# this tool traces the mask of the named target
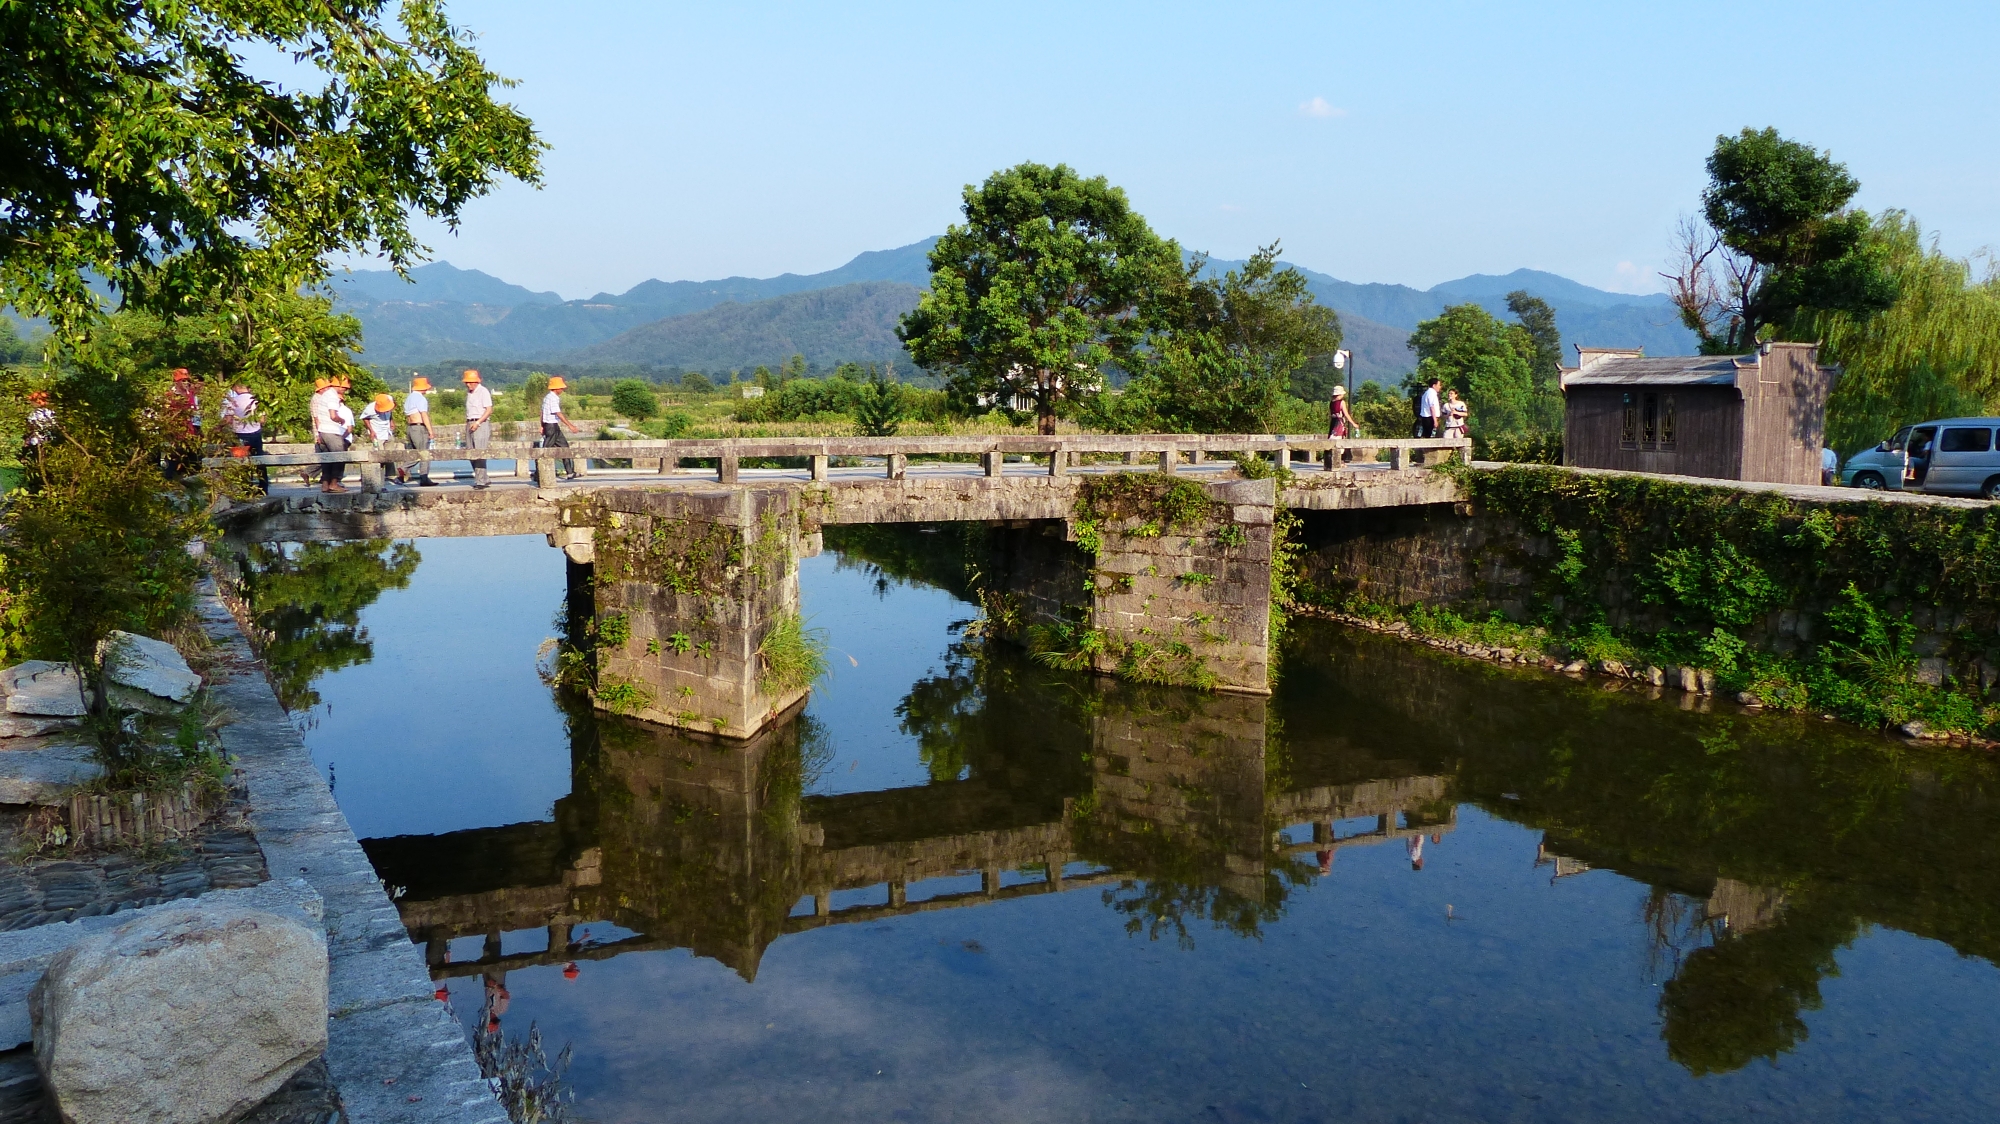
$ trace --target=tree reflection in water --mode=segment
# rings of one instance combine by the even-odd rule
[[[1613,870],[1656,888],[1646,917],[1653,970],[1670,969],[1660,997],[1661,1035],[1671,1057],[1695,1074],[1726,1073],[1759,1058],[1773,1060],[1808,1037],[1802,1013],[1820,1007],[1819,981],[1837,970],[1835,955],[1868,925],[1882,925],[1943,942],[1964,955],[2000,959],[2000,769],[1960,750],[1929,750],[1822,722],[1741,713],[1689,699],[1679,711],[1612,683],[1582,687],[1542,675],[1471,664],[1309,622],[1288,643],[1286,696],[1339,712],[1351,726],[1387,730],[1412,754],[1452,756],[1461,795],[1500,817],[1545,830],[1545,849],[1596,868]]]
[[[1659,983],[1659,1032],[1667,1055],[1693,1075],[1722,1074],[1799,1047],[1839,951],[1868,926],[1894,927],[1991,961],[2000,956],[2000,778],[1992,764],[1955,751],[1932,752],[1817,722],[1716,712],[1454,659],[1308,621],[1289,634],[1280,694],[1270,700],[1127,686],[1038,666],[1004,643],[960,639],[938,672],[910,685],[897,714],[927,767],[929,783],[912,788],[820,795],[814,777],[830,756],[827,733],[805,715],[743,743],[601,719],[570,697],[574,781],[553,822],[366,843],[385,879],[410,890],[397,904],[420,941],[548,925],[555,961],[646,947],[687,947],[752,977],[772,940],[821,927],[1051,891],[1031,878],[1069,860],[1098,869],[1093,887],[1132,935],[1186,947],[1212,933],[1255,938],[1280,923],[1315,870],[1306,856],[1337,845],[1333,825],[1364,814],[1380,820],[1374,841],[1451,828],[1461,801],[1539,832],[1559,874],[1608,870],[1650,888],[1638,917],[1646,983]],[[964,567],[964,554],[921,543],[892,555],[883,577],[921,581],[926,567]],[[904,902],[905,881],[988,873],[982,891]],[[615,947],[579,948],[554,934],[605,919],[637,934]],[[831,908],[832,894],[874,887],[873,904]],[[469,974],[510,965],[445,964],[438,974]],[[1280,830],[1311,823],[1313,842],[1287,842]]]
[[[371,541],[243,544],[235,554],[235,593],[248,605],[258,644],[281,704],[294,715],[309,710],[321,701],[312,683],[327,672],[370,661],[374,650],[359,616],[387,590],[406,588],[421,558],[412,542]]]

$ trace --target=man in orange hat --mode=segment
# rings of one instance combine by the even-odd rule
[[[180,422],[175,434],[177,447],[167,454],[165,466],[169,478],[176,478],[194,469],[200,462],[201,417],[198,385],[187,368],[174,368],[171,373],[171,381],[167,396],[167,414]]]
[[[566,381],[560,376],[550,377],[541,405],[541,416],[542,446],[546,448],[560,447],[567,448],[569,443],[564,432],[565,426],[571,432],[580,432],[580,427],[568,420],[562,409],[561,394],[566,388]],[[559,479],[574,479],[578,476],[573,459],[560,462]]]
[[[315,450],[322,453],[347,451],[349,445],[348,437],[352,424],[352,414],[341,400],[344,379],[334,379],[323,393],[315,396]],[[346,491],[341,481],[345,471],[343,463],[326,463],[321,465],[321,491],[331,493]]]
[[[471,449],[478,450],[489,447],[491,438],[491,418],[493,402],[490,390],[483,386],[479,372],[474,369],[466,369],[461,376],[466,389],[465,409],[467,444]],[[471,460],[474,476],[473,488],[483,490],[489,486],[486,459]]]
[[[412,382],[410,391],[404,399],[402,407],[405,418],[405,431],[410,449],[427,452],[431,446],[431,424],[427,394],[431,389],[431,382],[424,376],[416,376]],[[430,476],[430,461],[427,454],[417,462],[419,486],[437,486]],[[400,478],[407,482],[407,474],[399,474]]]

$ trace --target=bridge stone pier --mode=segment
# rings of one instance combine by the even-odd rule
[[[847,524],[978,522],[990,528],[978,589],[989,633],[1021,641],[1033,631],[1075,666],[1146,682],[1191,685],[1247,695],[1269,694],[1269,621],[1272,537],[1277,508],[1326,511],[1447,503],[1463,498],[1455,478],[1410,463],[1419,455],[1463,459],[1468,450],[1458,441],[1341,441],[1262,436],[1143,435],[1081,438],[943,438],[579,443],[570,454],[586,465],[596,455],[655,469],[591,470],[585,486],[497,485],[492,489],[370,490],[342,495],[290,491],[217,511],[217,520],[237,539],[275,541],[541,533],[588,574],[593,605],[571,609],[588,618],[598,706],[650,722],[738,739],[756,736],[800,703],[808,686],[796,672],[801,625],[797,562],[819,552],[823,527]],[[351,460],[374,468],[415,458],[408,450],[364,451],[335,454],[288,453],[259,459],[278,467]],[[678,469],[685,457],[713,458],[717,466],[706,480]],[[1290,470],[1282,475],[1248,470],[1267,453]],[[493,448],[494,457],[544,451]],[[745,467],[756,456],[775,467]]]

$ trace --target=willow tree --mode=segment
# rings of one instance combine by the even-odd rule
[[[1926,244],[1919,224],[1902,212],[1887,212],[1873,223],[1868,238],[1894,280],[1899,298],[1886,310],[1877,314],[1821,313],[1802,319],[1791,335],[1822,341],[1822,358],[1843,368],[1828,404],[1828,445],[1847,454],[1887,437],[1900,425],[1929,418],[1982,413],[2000,396],[2000,275],[1975,276],[1971,262],[1944,254],[1933,242]]]
[[[1178,245],[1158,237],[1130,205],[1125,193],[1102,177],[1084,178],[1069,167],[1022,163],[963,190],[964,222],[950,227],[929,254],[931,281],[917,308],[903,317],[897,331],[918,364],[945,377],[955,400],[972,409],[1011,408],[1016,398],[1029,400],[1041,433],[1054,434],[1058,408],[1088,400],[1099,391],[1104,366],[1130,361],[1144,337],[1141,309],[1150,293],[1173,278],[1181,265]]]

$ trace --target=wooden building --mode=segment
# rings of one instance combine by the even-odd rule
[[[1819,483],[1825,407],[1836,371],[1817,362],[1817,344],[1765,343],[1754,354],[1741,356],[1648,358],[1639,350],[1579,348],[1579,366],[1562,371],[1561,384],[1565,397],[1565,463],[1572,466],[1780,483]]]

